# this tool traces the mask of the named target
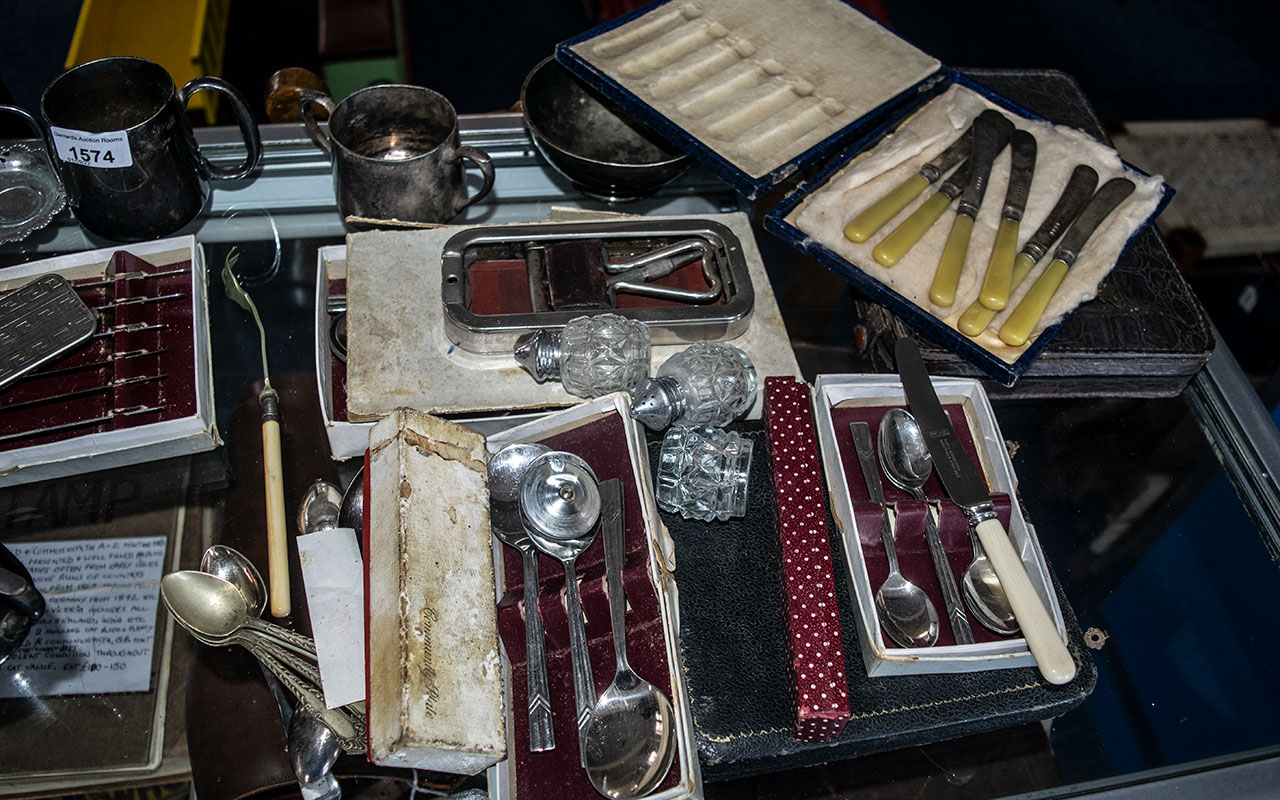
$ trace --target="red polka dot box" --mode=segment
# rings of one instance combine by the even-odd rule
[[[985,582],[965,573],[982,549],[974,544],[964,512],[950,500],[935,471],[917,470],[924,483],[914,492],[891,481],[883,461],[909,463],[910,447],[895,446],[886,436],[892,409],[908,409],[900,380],[896,375],[825,375],[818,378],[813,391],[813,410],[832,516],[838,526],[860,621],[857,633],[868,676],[963,672],[1031,666],[1036,664],[1010,613],[991,601]],[[987,396],[977,380],[933,376],[933,386],[969,456],[987,480],[997,515],[1059,632],[1066,635],[1062,610],[1034,530],[1027,522],[1018,503],[1016,475]],[[881,586],[904,595],[903,581],[913,584],[914,603],[876,602]],[[895,559],[900,579],[892,576]],[[894,472],[902,485],[902,468]],[[883,498],[875,497],[877,481]]]

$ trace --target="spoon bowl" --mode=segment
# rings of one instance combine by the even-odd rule
[[[292,718],[287,739],[289,758],[299,784],[305,786],[314,785],[325,780],[342,751],[336,736],[328,725],[305,709],[299,709]]]
[[[364,506],[364,470],[363,465],[357,472],[343,494],[340,505],[338,519],[339,527],[350,528],[355,530],[358,542],[362,539]]]
[[[316,480],[307,490],[300,504],[297,523],[300,533],[307,534],[339,527],[340,506],[343,500],[343,494],[334,484],[323,480]]]
[[[924,500],[923,486],[927,481],[932,471],[932,460],[920,426],[908,412],[900,408],[892,408],[884,415],[878,433],[879,456],[882,468],[892,484],[911,494],[916,500]]]
[[[626,667],[617,673],[613,682],[599,698],[584,731],[584,762],[593,786],[606,797],[624,799],[646,796],[663,780],[675,755],[674,710],[666,695]],[[634,726],[637,719],[649,720],[650,724],[641,731]]]
[[[979,623],[1000,635],[1016,635],[1020,629],[1003,586],[971,526],[969,531],[974,557],[962,576],[962,590],[965,601]]]
[[[201,571],[215,576],[235,586],[242,596],[248,609],[259,618],[266,608],[268,593],[265,581],[256,567],[243,553],[226,545],[213,545],[203,554],[200,564]]]
[[[164,576],[161,581],[161,593],[165,602],[179,622],[188,628],[209,637],[220,638],[230,636],[246,624],[251,613],[240,590],[233,584],[211,574],[193,571],[179,571]]]
[[[626,653],[626,601],[622,573],[626,548],[622,490],[619,479],[611,479],[601,484],[606,576],[616,664],[614,680],[592,707],[581,736],[582,764],[596,790],[606,797],[629,800],[647,795],[661,783],[669,769],[676,750],[673,708],[667,696],[657,687],[641,678],[630,667]]]

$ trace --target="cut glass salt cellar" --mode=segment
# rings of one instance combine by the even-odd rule
[[[678,513],[685,518],[705,521],[720,520],[744,516],[746,512],[749,471],[754,443],[736,433],[708,426],[672,427],[665,437],[661,448],[656,483],[656,497],[659,507],[665,511]]]
[[[541,329],[522,336],[516,341],[515,358],[539,383],[549,379],[559,379],[569,393],[580,397],[593,398],[617,391],[632,391],[649,375],[650,357],[650,332],[644,323],[614,314],[605,313],[571,319],[560,332]]]
[[[756,398],[757,378],[755,369],[746,353],[734,346],[721,343],[698,343],[673,356],[660,367],[656,376],[643,382],[633,393],[632,415],[652,430],[661,430],[672,424],[682,426],[697,425],[724,426],[747,411]]]

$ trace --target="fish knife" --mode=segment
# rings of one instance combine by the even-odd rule
[[[963,511],[979,538],[1006,593],[1023,635],[1041,673],[1050,683],[1065,684],[1075,677],[1076,665],[1047,608],[1031,583],[1024,565],[997,516],[986,482],[966,451],[941,405],[917,347],[911,339],[899,338],[895,345],[896,364],[910,410],[920,425],[935,469],[948,495]]]
[[[974,222],[986,191],[993,162],[1008,143],[1015,126],[997,110],[989,109],[982,113],[974,123],[973,145],[970,157],[967,183],[959,199],[957,212],[930,289],[930,300],[939,306],[948,307],[954,303],[956,290],[963,267]]]
[[[1001,218],[978,300],[987,308],[998,311],[1006,306],[1011,289],[1013,264],[1017,250],[1020,223],[1024,213],[1035,168],[1037,145],[1035,137],[1027,131],[1015,130],[1010,139],[1012,165]]]
[[[1048,216],[1014,259],[1012,271],[1010,292],[1016,290],[1031,270],[1047,252],[1049,248],[1074,221],[1093,194],[1098,182],[1097,172],[1091,167],[1082,164],[1076,166],[1059,199]],[[971,337],[976,337],[986,329],[997,313],[976,301],[962,314],[957,323],[958,330]]]
[[[1042,316],[1049,302],[1082,249],[1096,230],[1115,208],[1136,190],[1135,184],[1127,178],[1112,178],[1097,191],[1064,235],[1052,261],[1001,327],[999,333],[1001,340],[1012,347],[1024,344]]]
[[[940,186],[939,191],[915,210],[873,249],[873,258],[884,267],[892,267],[909,251],[940,217],[954,199],[960,195],[967,181],[968,162],[961,164],[949,178]]]
[[[972,125],[937,156],[922,167],[918,172],[890,191],[858,215],[845,226],[844,235],[851,241],[859,243],[865,241],[873,235],[887,222],[903,209],[929,185],[935,182],[968,156],[971,147]]]

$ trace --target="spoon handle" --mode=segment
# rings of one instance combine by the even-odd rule
[[[538,752],[555,749],[555,743],[546,660],[545,633],[538,605],[539,587],[539,571],[536,551],[531,547],[521,548],[523,566],[527,683],[530,751]]]
[[[263,648],[254,645],[249,647],[254,656],[277,676],[290,692],[312,713],[330,726],[344,751],[350,753],[365,753],[367,727],[363,716],[356,712],[339,709],[328,709],[316,690],[301,679]]]
[[[286,649],[278,643],[241,633],[236,640],[252,652],[258,648],[268,653],[277,660],[283,663],[296,674],[316,687],[322,689],[323,685],[319,669]]]
[[[602,509],[601,524],[603,533],[606,568],[606,583],[611,619],[611,627],[614,643],[615,656],[618,672],[629,668],[626,653],[626,624],[625,619],[626,603],[622,572],[625,560],[625,527],[623,519],[621,484],[616,478],[601,483]]]
[[[932,505],[926,502],[925,523],[925,537],[943,595],[950,624],[956,644],[973,644],[975,640],[957,586],[932,510]]]
[[[264,637],[272,639],[286,647],[302,655],[315,659],[316,655],[314,639],[281,626],[254,618],[247,618],[243,630],[255,632]]]
[[[592,668],[589,658],[588,643],[584,625],[581,604],[575,571],[575,559],[564,560],[567,609],[572,667],[572,671],[580,749],[581,754],[582,734],[596,700]]]

